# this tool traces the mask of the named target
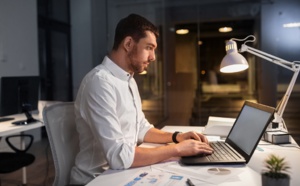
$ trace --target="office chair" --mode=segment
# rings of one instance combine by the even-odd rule
[[[35,156],[29,153],[27,153],[28,150],[31,146],[33,142],[33,136],[28,134],[20,134],[18,135],[13,135],[6,137],[6,141],[9,147],[15,151],[13,152],[1,152],[0,155],[0,174],[9,173],[13,172],[27,166],[31,164],[35,161]],[[11,140],[14,138],[23,138],[22,141],[24,140],[24,144],[27,138],[29,141],[27,145],[26,143],[24,149],[21,149],[14,146]],[[0,181],[0,186],[1,184],[1,179]]]
[[[44,108],[43,113],[43,118],[50,145],[54,163],[55,171],[54,186],[60,186],[69,185],[70,175],[71,170],[75,162],[76,155],[79,150],[79,138],[78,134],[76,130],[74,110],[74,102],[62,102]]]

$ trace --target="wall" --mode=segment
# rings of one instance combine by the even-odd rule
[[[18,1],[20,0],[1,0],[0,3],[0,76],[6,76],[39,75],[38,52],[38,41],[37,18],[37,13],[36,0]]]

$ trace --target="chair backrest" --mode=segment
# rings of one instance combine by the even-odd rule
[[[55,104],[48,107],[44,108],[43,113],[43,118],[48,136],[49,141],[53,158],[55,169],[55,177],[53,185],[56,186],[61,186],[68,185],[70,180],[70,175],[71,169],[75,163],[75,159],[76,155],[79,150],[79,137],[77,132],[75,123],[74,104],[73,102],[64,102],[62,103]]]

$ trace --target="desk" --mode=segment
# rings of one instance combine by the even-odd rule
[[[25,114],[15,114],[17,115],[4,116],[9,118],[11,117],[15,119],[13,120],[6,121],[4,122],[0,122],[0,135],[1,137],[23,132],[34,129],[39,128],[45,125],[41,122],[37,122],[32,124],[26,125],[13,125],[12,122],[21,120],[25,120],[26,118]],[[34,118],[39,120],[38,115],[33,115],[33,119]]]
[[[296,144],[297,147],[286,147],[269,144],[262,142],[259,144],[260,150],[255,151],[249,163],[241,168],[244,170],[241,173],[230,179],[216,185],[223,186],[257,186],[261,185],[261,171],[264,159],[268,156],[269,153],[275,153],[286,158],[291,168],[290,171],[291,180],[290,186],[300,186],[300,179],[299,175],[300,169],[300,164],[299,160],[300,154],[300,150]],[[146,167],[127,169],[129,170],[108,170],[87,184],[87,186],[110,185],[119,185],[126,182],[137,173],[142,170],[143,171],[151,171],[151,166],[144,166]],[[203,131],[204,127],[188,126],[165,126],[162,130],[170,132],[178,131],[185,132],[193,130],[196,131]],[[197,180],[192,179],[195,185],[205,185],[209,186],[214,185],[209,183]]]
[[[7,136],[14,134],[22,133],[26,131],[43,127],[45,125],[41,122],[38,122],[27,125],[13,125],[12,122],[21,120],[25,120],[26,118],[25,114],[15,114],[17,115],[4,116],[7,117],[11,117],[15,119],[3,122],[0,123],[0,137]],[[25,166],[22,170],[23,180],[23,185],[25,185],[27,183],[26,168]],[[23,147],[24,143],[24,142],[21,138],[21,147]],[[33,118],[38,119],[38,115],[33,115]]]

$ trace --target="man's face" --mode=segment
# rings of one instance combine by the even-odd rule
[[[151,32],[150,31],[146,31],[146,37],[140,39],[138,43],[135,43],[132,49],[128,54],[129,62],[129,67],[132,72],[136,73],[140,73],[147,69],[149,63],[155,61],[155,50],[157,46],[156,40],[156,36]]]

